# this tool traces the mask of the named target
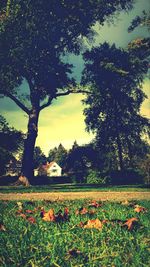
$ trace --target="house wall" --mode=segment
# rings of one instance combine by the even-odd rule
[[[54,167],[56,166],[54,166],[50,167],[47,171],[47,176],[61,176],[62,172],[62,169],[58,166]]]
[[[34,176],[38,176],[39,172],[39,170],[38,169],[34,169]]]

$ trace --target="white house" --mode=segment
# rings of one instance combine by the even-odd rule
[[[51,176],[61,176],[62,174],[62,169],[57,163],[53,161],[53,162],[48,163],[48,162],[44,165],[40,166],[38,169],[34,170],[34,174],[35,176],[40,175],[46,175],[50,177]]]

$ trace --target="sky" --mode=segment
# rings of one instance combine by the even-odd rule
[[[90,142],[94,137],[92,133],[87,133],[85,129],[86,127],[84,120],[83,110],[84,108],[81,101],[84,97],[82,94],[74,95],[65,96],[53,101],[51,106],[43,110],[40,115],[39,122],[39,128],[36,146],[40,146],[44,153],[47,155],[48,151],[61,143],[67,149],[71,148],[72,145],[76,139],[78,144],[85,144]],[[121,13],[115,22],[115,25],[109,25],[105,22],[104,26],[95,25],[94,28],[97,32],[97,35],[95,39],[94,46],[97,46],[106,41],[111,44],[115,43],[117,47],[126,47],[129,42],[135,38],[148,36],[148,32],[141,27],[136,28],[131,34],[127,30],[132,20],[136,15],[140,15],[143,9],[147,10],[150,9],[150,4],[149,0],[139,0],[135,2],[134,9],[127,13]],[[0,113],[6,118],[10,125],[26,133],[28,119],[26,114],[9,99],[4,98],[0,100]],[[71,54],[65,58],[66,61],[74,65],[73,75],[79,83],[84,63],[82,57]],[[150,102],[147,97],[142,106],[141,113],[143,116],[150,117]],[[147,76],[143,85],[143,89],[146,95],[150,98],[150,81]],[[26,90],[27,86],[26,82],[23,82],[22,89]]]

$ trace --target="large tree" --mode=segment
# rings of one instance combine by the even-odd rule
[[[3,0],[0,5],[0,52],[0,93],[4,96],[8,97],[14,101],[28,116],[27,138],[25,144],[22,165],[22,172],[25,177],[30,180],[33,176],[33,156],[35,143],[38,132],[38,122],[40,111],[50,105],[55,98],[76,92],[71,87],[74,83],[70,77],[71,69],[70,65],[63,63],[63,57],[66,53],[70,52],[78,54],[81,48],[83,36],[91,39],[92,34],[91,27],[97,22],[102,23],[118,11],[125,10],[129,10],[132,6],[133,0],[109,0],[105,1],[99,0],[71,0],[62,0],[58,1],[54,0],[49,1],[37,0],[36,5],[34,0]],[[29,104],[27,105],[21,100],[19,87],[24,79],[29,86],[29,90],[27,97]]]
[[[85,85],[90,85],[93,93],[88,95],[85,101],[86,107],[84,111],[86,118],[87,129],[95,132],[100,147],[104,147],[111,151],[117,151],[118,157],[118,161],[120,169],[124,169],[124,156],[128,155],[129,162],[133,159],[135,144],[141,142],[141,135],[147,132],[148,126],[148,120],[140,115],[140,108],[145,96],[142,90],[142,83],[148,68],[148,64],[147,57],[149,52],[149,47],[148,45],[143,54],[141,48],[139,54],[135,49],[133,54],[132,49],[126,50],[116,48],[115,45],[110,46],[109,44],[105,43],[102,45],[84,53],[84,58],[86,62],[82,78],[82,83]]]

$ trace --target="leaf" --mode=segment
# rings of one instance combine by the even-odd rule
[[[93,210],[90,210],[88,211],[89,215],[93,215],[97,212],[96,211],[92,209]]]
[[[133,207],[135,204],[135,202],[131,201],[133,202],[129,202],[128,200],[126,200],[121,203],[121,204],[125,206]]]
[[[0,231],[6,231],[6,229],[4,225],[0,223]]]
[[[130,204],[128,200],[126,200],[121,203],[121,204],[127,206]]]
[[[62,222],[64,219],[61,208],[56,214],[55,217],[55,221],[58,222]]]
[[[25,219],[26,219],[26,215],[23,213],[18,213],[17,216],[19,216]]]
[[[36,222],[35,218],[34,217],[30,217],[26,219],[28,220],[26,221],[28,221],[33,224],[37,223]]]
[[[65,221],[68,221],[70,216],[69,215],[69,210],[66,206],[64,209],[64,215],[63,216]]]
[[[86,223],[83,223],[82,221],[76,226],[83,228]]]
[[[60,223],[58,222],[68,221],[69,219],[69,209],[66,207],[65,206],[64,212],[63,214],[61,209],[55,214],[54,215],[54,211],[55,210],[51,209],[47,212],[44,211],[44,209],[42,210],[40,215],[44,221],[51,221],[56,222]]]
[[[43,207],[41,208],[40,217],[43,218],[46,212]]]
[[[102,224],[106,224],[110,222],[108,219],[104,219],[103,221],[102,219]]]
[[[42,219],[45,221],[53,221],[54,223],[55,219],[54,211],[55,210],[51,209],[46,213],[44,214]]]
[[[18,215],[22,213],[22,210],[17,210],[16,213],[16,215]]]
[[[66,206],[64,209],[64,213],[62,215],[62,210],[59,210],[57,214],[55,216],[55,221],[58,222],[68,221],[70,217],[69,214],[69,210]]]
[[[92,215],[96,213],[95,210],[91,209],[93,210],[88,210],[87,208],[81,207],[80,209],[75,211],[75,214],[78,215],[83,215],[87,214]]]
[[[70,249],[68,252],[69,255],[73,257],[76,257],[82,254],[82,252],[81,251],[76,249],[77,248],[72,248],[74,249]]]
[[[100,229],[98,230],[102,229],[103,224],[102,223],[98,218],[93,220],[88,220],[87,224],[86,225],[85,224],[83,228],[91,228]]]
[[[102,206],[103,205],[99,203],[94,200],[89,204],[89,207],[92,207],[97,208]]]
[[[33,211],[28,209],[29,210],[24,211],[29,214],[33,214],[34,212]]]
[[[76,210],[75,214],[78,215],[84,215],[88,213],[89,213],[88,209],[84,207],[79,208],[78,210]]]
[[[130,218],[132,219],[128,219],[122,226],[126,226],[128,230],[132,230],[135,225],[137,225],[138,219],[136,218]]]
[[[138,213],[143,212],[147,212],[147,209],[144,207],[137,205],[134,206],[134,211]]]

